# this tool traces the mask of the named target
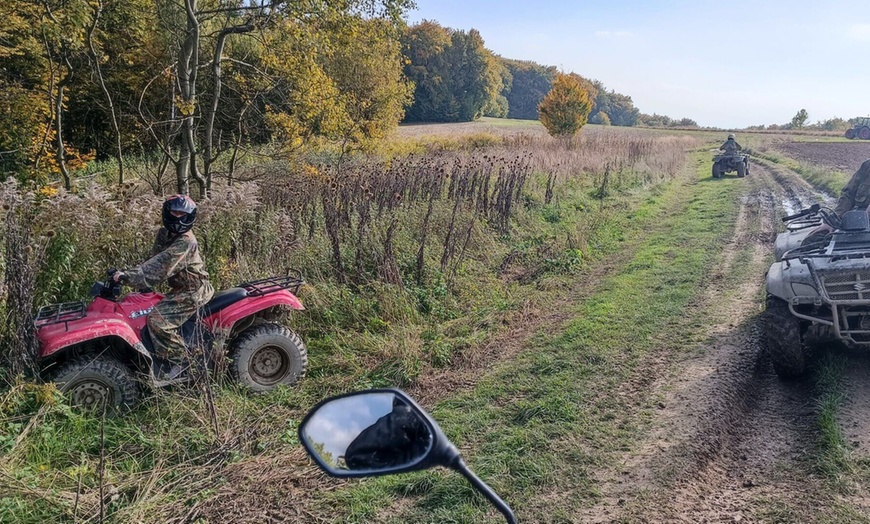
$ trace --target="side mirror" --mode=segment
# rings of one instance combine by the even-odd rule
[[[435,422],[412,400],[400,392],[387,390],[375,390],[354,393],[329,399],[317,405],[306,417],[300,426],[300,440],[308,452],[323,470],[334,477],[354,477],[373,476],[419,470],[435,465],[448,465],[449,457],[459,453],[454,449],[443,449],[446,440]]]
[[[464,476],[505,515],[508,524],[516,522],[510,507],[466,466],[458,450],[446,437],[431,416],[402,391],[394,389],[377,389],[341,395],[320,401],[306,416],[299,427],[299,439],[308,453],[322,470],[334,477],[368,477],[422,470],[441,465],[456,470]]]

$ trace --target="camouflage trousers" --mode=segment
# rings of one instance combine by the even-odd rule
[[[196,313],[197,309],[207,303],[213,296],[214,290],[211,284],[207,280],[196,291],[171,293],[167,294],[164,299],[157,303],[147,318],[147,323],[154,346],[155,353],[158,357],[179,360],[186,358],[187,352],[179,328]]]

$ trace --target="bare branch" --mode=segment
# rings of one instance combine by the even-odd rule
[[[100,64],[100,58],[96,50],[93,37],[98,21],[103,9],[103,4],[102,0],[97,0],[94,9],[93,21],[86,33],[86,37],[94,67],[99,83],[108,103],[112,123],[116,138],[116,158],[118,162],[119,170],[119,174],[118,179],[119,185],[124,183],[124,166],[122,150],[121,135],[112,96],[105,82]]]
[[[198,14],[203,15],[225,13],[239,13],[249,11],[263,11],[267,9],[273,10],[282,3],[282,0],[272,0],[268,2],[264,2],[259,5],[245,6],[233,7],[229,7],[198,11]]]

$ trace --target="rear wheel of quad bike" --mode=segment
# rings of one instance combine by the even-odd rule
[[[863,140],[870,140],[870,127],[862,127],[858,133],[858,137]]]
[[[713,166],[712,167],[712,174],[713,178],[721,178],[723,174],[721,166],[718,162],[714,162]]]
[[[792,315],[786,302],[774,297],[768,297],[766,309],[762,317],[763,327],[762,341],[770,357],[774,369],[778,376],[783,379],[798,377],[806,372],[806,353],[802,336],[800,320]]]
[[[283,326],[276,324],[264,324],[249,329],[241,334],[235,342],[231,356],[230,372],[233,379],[239,383],[255,391],[262,392],[269,391],[280,385],[292,385],[304,376],[307,366],[307,351],[305,345],[296,333]]]
[[[736,169],[737,171],[737,177],[740,178],[744,178],[747,173],[747,166],[745,162],[739,162]]]
[[[60,391],[64,393],[74,407],[86,410],[101,411],[105,402],[107,411],[123,413],[131,409],[135,404],[139,395],[139,388],[130,371],[124,364],[111,357],[87,355],[67,361],[51,372],[48,380],[55,383]]]

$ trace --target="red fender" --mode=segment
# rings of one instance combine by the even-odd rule
[[[250,297],[244,299],[214,314],[206,319],[207,324],[213,329],[229,329],[237,322],[258,312],[276,306],[288,306],[295,310],[305,310],[304,306],[294,294],[286,290],[281,290],[260,296]]]
[[[67,347],[84,342],[107,337],[119,337],[132,347],[140,342],[140,337],[122,317],[117,318],[106,318],[95,321],[91,318],[85,318],[68,323],[68,329],[65,323],[52,324],[40,328],[38,335],[39,343],[39,358],[45,358]]]

